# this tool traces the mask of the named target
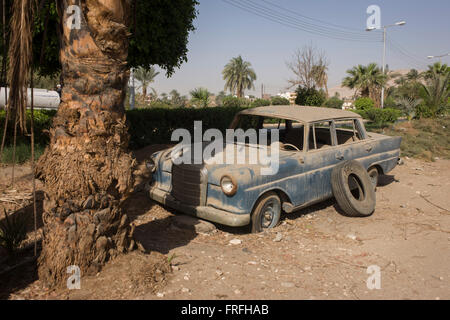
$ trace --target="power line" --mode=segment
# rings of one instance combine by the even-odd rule
[[[260,0],[265,3],[266,3],[271,6],[278,8],[282,10],[302,17],[309,20],[318,22],[324,24],[341,29],[352,31],[349,33],[356,33],[354,34],[364,35],[364,33],[357,29],[347,27],[338,25],[322,20],[306,16],[300,13],[273,3],[269,1],[265,0]]]
[[[243,0],[239,1],[233,0],[227,0],[233,2],[234,2],[233,6],[238,6],[242,9],[254,14],[262,15],[267,18],[272,18],[300,29],[307,32],[316,34],[328,37],[342,40],[365,41],[373,41],[375,40],[366,34],[354,34],[313,24],[308,23],[294,17],[288,16],[284,14],[277,12],[266,7],[260,5],[251,0]]]
[[[264,6],[251,0],[244,0],[244,2],[251,3],[253,4],[253,7],[264,11],[270,14],[273,14],[285,19],[292,21],[301,25],[307,28],[312,28],[313,30],[317,30],[321,32],[330,33],[341,36],[350,37],[354,37],[363,40],[370,38],[372,36],[362,32],[346,31],[340,30],[333,27],[329,27],[308,22],[298,18],[296,15],[292,15],[292,11],[288,9],[283,8],[283,10],[289,12],[289,14],[284,14]],[[304,17],[298,13],[297,15]],[[322,22],[326,24],[328,23]]]
[[[255,2],[248,0],[243,0],[239,1],[235,0],[221,0],[228,4],[250,13],[285,26],[310,33],[334,39],[347,41],[368,42],[377,42],[381,41],[364,34],[355,34],[312,24],[303,21],[272,10],[260,5],[255,5]]]
[[[414,54],[411,53],[395,42],[389,37],[387,39],[388,42],[391,46],[391,48],[405,59],[405,58],[411,62],[415,65],[423,66],[424,65],[428,64],[428,62],[424,59],[420,58]]]

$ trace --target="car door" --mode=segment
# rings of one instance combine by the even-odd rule
[[[310,203],[319,201],[328,198],[332,196],[331,179],[331,172],[334,166],[345,159],[345,155],[336,146],[336,139],[333,120],[329,120],[309,124],[308,135],[308,147],[305,156],[305,173],[304,178],[305,190],[304,203]]]
[[[333,121],[336,134],[337,150],[337,154],[339,154],[339,161],[357,160],[361,162],[366,169],[371,157],[375,151],[375,145],[373,139],[368,139],[363,128],[361,123],[356,119],[343,119],[341,120]],[[346,135],[352,136],[352,139],[348,139],[344,137]]]

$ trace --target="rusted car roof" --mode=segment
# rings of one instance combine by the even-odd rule
[[[278,106],[258,107],[245,110],[240,112],[240,114],[250,115],[267,116],[265,117],[286,118],[292,120],[296,120],[300,122],[313,122],[332,119],[355,118],[361,118],[361,116],[353,112],[344,110],[322,107],[314,107],[293,105],[295,106]]]

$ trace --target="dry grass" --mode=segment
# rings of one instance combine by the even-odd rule
[[[450,117],[443,117],[445,118],[431,119],[426,119],[414,120],[410,122],[399,123],[390,128],[383,130],[384,134],[395,136],[402,136],[402,141],[401,148],[403,156],[413,157],[423,159],[429,161],[434,161],[438,158],[443,159],[450,159]]]

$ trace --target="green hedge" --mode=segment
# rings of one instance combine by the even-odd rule
[[[35,138],[36,144],[45,145],[49,143],[49,137],[46,131],[51,127],[52,119],[57,112],[54,110],[34,110],[34,128]],[[7,132],[6,145],[10,145],[13,141],[13,136],[14,128],[12,120],[10,121],[7,128]],[[2,140],[3,134],[6,114],[4,110],[0,110],[0,141]],[[17,143],[29,143],[30,139],[29,137],[18,136]],[[27,123],[27,127],[30,128],[30,111],[27,111],[28,120]]]
[[[165,108],[139,109],[127,111],[127,118],[129,122],[129,132],[131,136],[130,148],[134,149],[138,149],[151,144],[157,144],[170,143],[172,133],[175,129],[182,128],[188,129],[191,132],[193,132],[194,121],[201,119],[204,131],[210,128],[216,128],[224,132],[229,126],[235,115],[245,108],[237,107],[216,107],[212,108],[205,108],[193,109],[181,108],[167,109]]]
[[[129,127],[130,141],[130,148],[134,149],[138,149],[151,144],[159,144],[170,143],[172,132],[178,128],[185,128],[193,132],[194,121],[199,120],[203,121],[203,131],[212,128],[216,128],[224,132],[229,126],[235,115],[245,108],[239,107],[216,107],[214,108],[156,108],[127,110],[127,118]],[[35,136],[36,144],[45,146],[49,141],[47,130],[51,127],[52,118],[57,113],[54,111],[49,111],[39,110],[35,112]],[[11,145],[13,133],[12,125],[9,125],[7,140],[7,145]],[[0,127],[2,134],[5,117],[5,113],[0,111]],[[20,137],[17,143],[29,143],[29,137]]]

